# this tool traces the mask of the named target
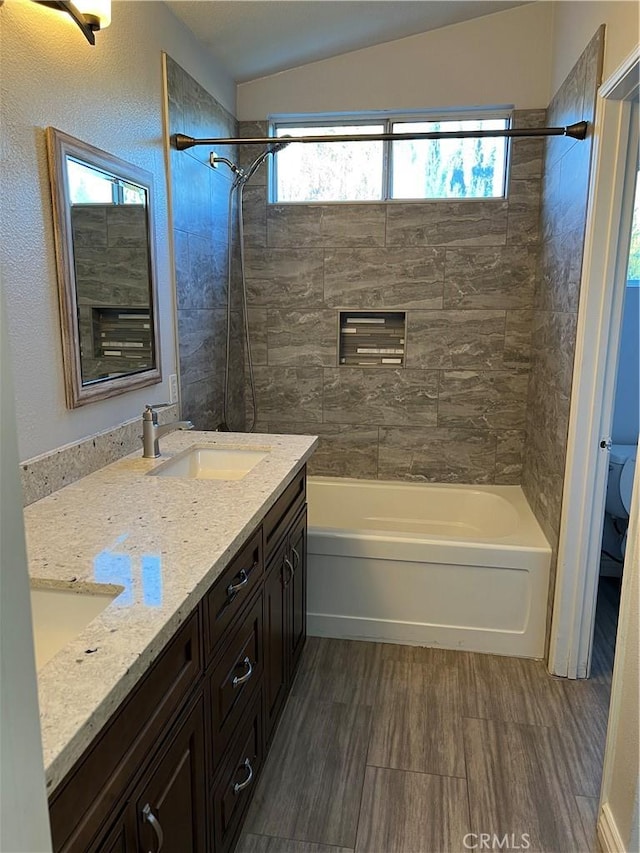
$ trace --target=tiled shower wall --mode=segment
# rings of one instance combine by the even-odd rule
[[[592,145],[590,136],[584,142],[554,137],[546,142],[542,188],[540,265],[534,301],[531,374],[528,393],[526,435],[522,484],[526,495],[555,553],[559,534],[571,391],[575,351],[578,306]],[[550,104],[547,114],[550,126],[565,125],[582,120],[593,122],[597,88],[601,79],[605,27],[601,27],[587,47]],[[556,579],[552,571],[551,590]]]
[[[203,146],[181,152],[171,149],[170,162],[176,276],[180,382],[183,417],[191,419],[197,429],[215,429],[223,419],[222,405],[226,332],[228,201],[232,174],[223,166],[213,170],[209,164],[210,148]],[[166,59],[169,135],[179,132],[196,137],[237,136],[237,121],[223,106],[167,55]],[[231,392],[228,419],[235,430],[244,429],[243,370],[243,353],[239,305],[233,303],[230,370]],[[223,154],[235,161],[238,152],[228,148]],[[237,293],[237,281],[232,289]]]
[[[539,245],[539,212],[543,141],[535,139],[513,140],[506,200],[267,205],[266,169],[257,174],[245,192],[248,297],[258,406],[258,431],[319,434],[321,444],[310,465],[313,473],[357,477],[475,483],[520,483],[525,426],[532,310]],[[338,310],[371,308],[407,311],[406,368],[337,367]],[[545,110],[515,112],[515,127],[544,125]],[[242,122],[239,129],[242,136],[266,135],[265,122]],[[241,162],[246,165],[250,150],[241,150]]]

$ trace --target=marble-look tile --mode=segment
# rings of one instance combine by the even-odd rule
[[[240,121],[238,128],[238,135],[242,138],[265,138],[268,134],[268,123],[265,121]],[[261,146],[245,144],[238,146],[238,164],[245,169],[251,165],[255,159],[263,150]],[[266,162],[261,168],[256,171],[247,184],[247,188],[254,187],[262,187],[266,188],[268,180],[268,170]]]
[[[602,81],[606,27],[603,23],[597,30],[584,52],[585,59],[583,104],[582,109],[582,119],[593,123],[595,117],[597,91]]]
[[[177,311],[178,321],[179,353],[181,381],[186,385],[193,383],[224,369],[224,344],[226,332],[226,311],[219,309],[183,309]]]
[[[545,127],[547,120],[547,112],[546,108],[540,108],[538,109],[530,109],[514,110],[512,116],[512,126],[515,128],[521,128],[525,129],[534,128]]]
[[[340,367],[324,370],[323,403],[323,421],[330,423],[363,423],[385,425],[435,426],[437,418],[438,378],[437,371],[422,370]]]
[[[520,138],[511,140],[510,163],[510,179],[540,179],[542,175],[545,142],[545,138]],[[512,118],[512,127],[524,129],[544,127],[547,121],[546,109],[535,109],[531,110],[514,110]]]
[[[385,204],[299,205],[273,204],[267,207],[267,242],[269,247],[281,248],[318,247],[328,248],[335,247],[369,247],[384,246],[385,238]]]
[[[250,307],[247,312],[249,329],[249,335],[253,365],[266,365],[268,360],[267,339],[267,320],[268,310],[265,308],[256,308]]]
[[[415,853],[463,851],[463,838],[470,830],[466,780],[367,766],[356,846],[357,853]]]
[[[88,247],[77,247],[74,251],[76,284],[79,301],[90,300],[95,304],[122,305],[147,305],[149,301],[149,275],[148,256],[146,248],[121,247],[105,249]]]
[[[107,232],[107,242],[110,247],[117,247],[132,246],[146,248],[148,239],[147,232],[147,218],[146,211],[141,205],[108,205],[106,218]]]
[[[140,440],[142,411],[139,416],[116,427],[89,437],[81,441],[66,445],[44,454],[21,462],[21,473],[23,501],[25,507],[92,473],[105,466],[141,448]],[[159,423],[167,423],[178,418],[178,405],[174,405],[159,411]]]
[[[405,204],[400,203],[387,206],[387,246],[424,246],[505,245],[506,239],[508,203],[502,200],[490,201],[445,201]]]
[[[167,88],[167,95],[169,110],[169,123],[170,133],[178,132],[183,126],[183,114],[182,107],[184,99],[183,90],[183,83],[185,72],[167,53],[163,54],[165,63]]]
[[[518,485],[521,481],[525,434],[524,430],[508,430],[498,432],[497,437],[495,483],[502,485]]]
[[[380,428],[378,476],[382,479],[403,479],[428,482],[471,483],[492,483],[494,479],[496,447],[496,436],[494,432],[483,430],[392,428]]]
[[[221,372],[189,384],[184,384],[181,389],[182,417],[192,421],[196,430],[216,430],[223,420],[222,399],[223,374]]]
[[[364,479],[373,479],[377,478],[378,458],[378,427],[369,425],[313,423],[296,423],[286,420],[271,418],[268,423],[267,431],[273,433],[318,435],[319,443],[315,453],[308,463],[308,473],[312,476],[334,476]]]
[[[585,228],[590,173],[591,153],[590,141],[586,140],[577,145],[561,159],[555,167],[560,169],[559,194],[557,201],[558,206],[555,226],[560,234],[575,230],[583,233]]]
[[[494,248],[477,247],[446,250],[444,297],[444,307],[454,309],[522,309],[532,307],[538,254],[535,247],[529,245]]]
[[[588,849],[581,823],[576,817],[576,804],[570,789],[567,767],[558,755],[551,729],[545,727],[467,718],[465,722],[465,744],[472,832],[493,832],[520,840],[527,836],[531,851],[570,851],[578,853]]]
[[[380,247],[385,245],[385,232],[386,204],[363,204],[359,205],[341,204],[324,206],[322,210],[322,228],[323,246],[328,247]]]
[[[181,99],[184,126],[179,131],[197,138],[224,137],[233,137],[237,135],[238,124],[235,118],[199,83],[182,68]],[[205,164],[208,168],[210,149],[206,146],[198,146],[181,153]],[[234,147],[227,147],[224,155],[235,161],[237,154]]]
[[[575,230],[563,233],[559,232],[552,234],[542,243],[538,284],[535,295],[535,309],[545,311],[556,311],[577,313],[582,265],[582,256],[584,240],[584,231]]]
[[[466,370],[450,371],[446,370],[441,372],[438,406],[438,427],[478,429],[523,429],[525,425],[528,373],[520,371],[476,371]]]
[[[246,185],[243,194],[243,209],[244,215],[243,220],[246,245],[254,247],[266,247],[267,243],[266,230],[267,215],[266,198],[266,187]]]
[[[170,160],[171,167],[173,224],[176,229],[208,238],[211,233],[213,224],[210,201],[209,166],[195,160],[184,152],[172,150]]]
[[[509,196],[507,241],[508,245],[537,244],[540,239],[540,215],[541,181],[528,179],[526,180],[511,180],[509,186]]]
[[[489,368],[502,366],[505,329],[505,311],[455,310],[409,311],[407,323],[406,363],[409,368],[433,369],[456,368]]]
[[[378,699],[373,710],[371,735],[367,763],[374,766],[463,778],[465,773],[460,693],[457,668],[450,668],[443,658],[437,663],[433,660],[430,665],[412,662],[385,661],[380,675]]]
[[[327,305],[338,307],[402,309],[417,308],[443,308],[444,250],[431,248],[411,249],[338,249],[325,252],[324,265],[324,297]]]
[[[281,420],[285,418],[295,422],[320,422],[322,418],[322,368],[308,367],[274,367],[256,366],[254,370],[258,411],[261,419],[269,421],[273,418]]]
[[[226,306],[227,281],[227,246],[193,234],[187,235],[188,251],[187,257],[188,263],[185,270],[183,266],[185,259],[182,232],[175,231],[176,235],[181,235],[176,244],[176,270],[177,304],[179,309],[191,309],[222,308]]]
[[[251,306],[290,309],[294,308],[307,309],[323,307],[323,250],[285,249],[270,249],[262,250],[250,248],[246,254],[246,270],[248,301]]]
[[[337,363],[338,319],[335,311],[323,310],[289,310],[269,309],[267,323],[268,345],[268,362],[270,366],[295,366],[308,367],[315,366],[334,367]]]
[[[533,315],[533,310],[508,310],[506,314],[505,337],[504,344],[503,361],[504,367],[528,367],[530,362]]]
[[[291,696],[288,702],[258,783],[245,825],[246,831],[252,834],[281,835],[287,838],[346,847],[354,847],[365,765],[371,713],[368,707],[354,703],[344,704]]]
[[[106,247],[108,243],[107,224],[107,205],[92,205],[90,206],[72,206],[70,215],[74,249],[81,247],[95,248],[100,247]]]
[[[584,53],[573,67],[552,99],[548,107],[547,114],[549,126],[566,126],[582,120],[583,110],[585,77],[586,67]],[[547,138],[546,145],[546,157],[550,165],[554,163],[574,146],[583,143],[570,138],[560,136]]]

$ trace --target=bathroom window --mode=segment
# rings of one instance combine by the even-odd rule
[[[489,138],[418,140],[292,144],[281,150],[271,159],[270,198],[273,202],[334,202],[445,199],[499,198],[505,195],[508,142],[504,137]],[[491,113],[472,111],[459,115],[438,115],[428,114],[392,116],[388,113],[370,115],[359,121],[354,118],[316,121],[280,120],[271,122],[270,131],[274,137],[387,133],[392,134],[507,129],[510,122],[508,112]]]

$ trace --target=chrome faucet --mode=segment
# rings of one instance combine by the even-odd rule
[[[159,441],[160,437],[171,431],[178,429],[185,430],[190,430],[194,428],[192,421],[176,421],[163,425],[158,425],[158,418],[157,409],[166,407],[173,404],[166,403],[162,404],[157,404],[147,405],[142,415],[143,421],[143,458],[157,458],[160,456]]]

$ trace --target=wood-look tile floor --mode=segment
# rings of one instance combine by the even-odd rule
[[[614,592],[599,596],[593,674],[587,682],[550,678],[542,662],[433,649],[309,637],[297,677],[256,791],[236,853],[434,853],[471,850],[481,833],[499,836],[492,849],[584,853],[597,850],[595,824],[607,719],[617,613]]]

